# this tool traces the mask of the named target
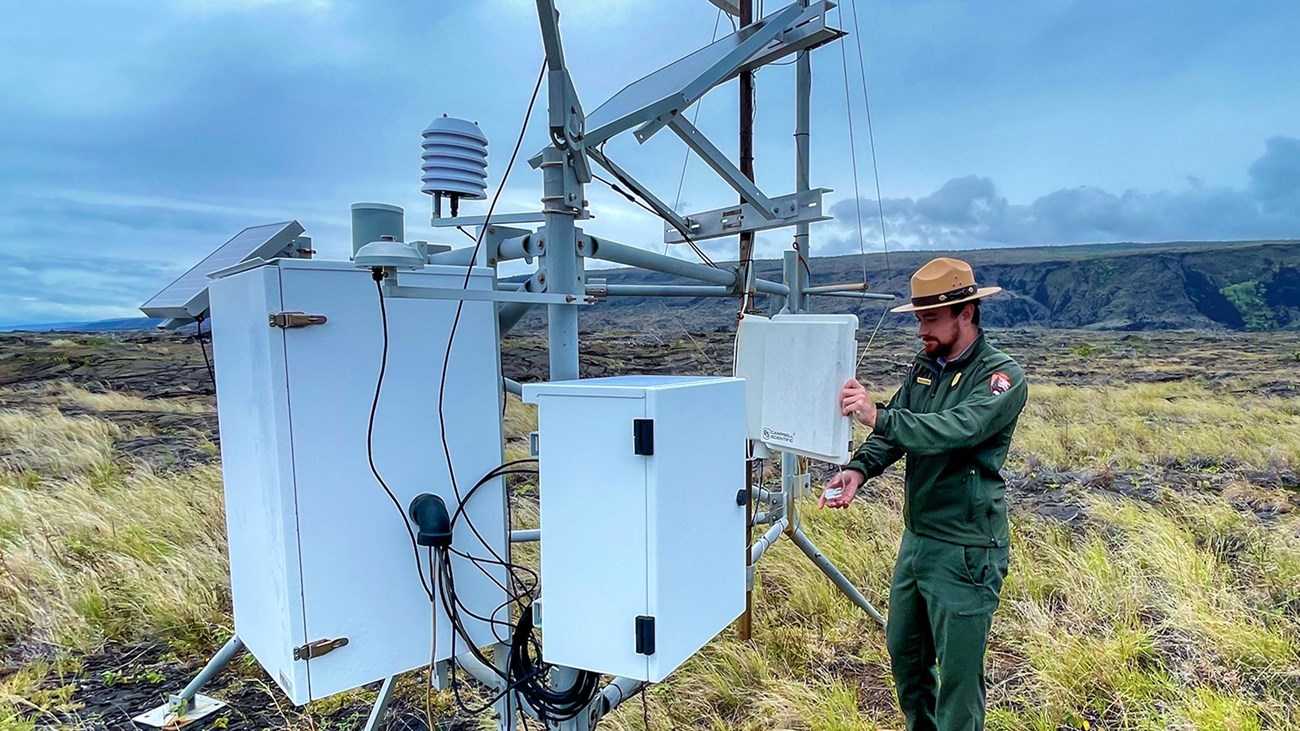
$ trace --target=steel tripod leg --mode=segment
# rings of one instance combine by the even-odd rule
[[[231,637],[226,643],[180,693],[169,696],[165,704],[134,718],[134,722],[159,728],[180,728],[221,709],[226,703],[213,699],[199,696],[199,691],[228,665],[230,661],[244,646],[242,641],[237,635]],[[196,699],[200,699],[201,703],[196,704]]]
[[[498,731],[515,731],[516,725],[516,693],[512,691],[503,693],[496,703],[497,723]],[[498,643],[493,646],[493,663],[496,668],[503,673],[508,672],[510,644],[504,643]],[[501,685],[506,686],[505,681]]]
[[[876,621],[881,627],[885,627],[885,618],[822,552],[813,544],[800,527],[791,532],[791,537],[794,542],[834,584],[858,606]]]
[[[233,657],[244,646],[241,639],[236,635],[230,638],[227,642],[212,658],[191,682],[178,694],[168,697],[171,707],[181,712],[188,711],[193,705],[194,699],[200,689],[225,668]]]
[[[363,731],[378,731],[384,720],[387,708],[390,703],[397,676],[390,676],[384,680]]]

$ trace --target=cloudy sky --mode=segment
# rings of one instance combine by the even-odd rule
[[[428,227],[430,200],[419,193],[420,130],[441,113],[477,120],[491,140],[490,186],[498,185],[542,58],[533,0],[98,0],[92,3],[49,0],[9,4],[0,32],[0,325],[134,316],[139,303],[245,226],[298,218],[325,257],[346,255],[349,203],[381,200],[405,207],[408,237],[461,243]],[[814,56],[813,184],[830,189],[836,221],[814,227],[814,255],[882,249],[861,80],[867,77],[889,247],[922,249],[1087,242],[1300,237],[1300,4],[1288,0],[1230,3],[1201,0],[1023,0],[995,3],[930,0],[845,0],[838,26],[860,30],[864,75],[855,42],[818,49]],[[588,112],[631,80],[703,45],[731,27],[706,0],[558,0],[569,61]],[[760,185],[772,196],[792,191],[793,66],[766,68],[759,75],[757,171]],[[630,136],[610,142],[609,153],[669,201],[677,200],[684,150],[669,133],[640,146]],[[589,195],[598,217],[586,227],[612,239],[662,249],[661,223],[595,185]],[[697,124],[734,155],[737,108],[734,83],[705,97]],[[729,204],[733,197],[702,163],[687,166],[678,208],[686,212]],[[536,210],[540,179],[521,165],[506,188],[499,211]],[[859,240],[848,118],[853,118],[864,234]],[[545,144],[540,105],[524,146],[529,154]],[[769,234],[760,253],[771,255],[789,244],[785,234]],[[717,258],[734,251],[734,241],[709,246]]]

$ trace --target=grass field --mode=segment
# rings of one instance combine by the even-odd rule
[[[1300,394],[1276,384],[1291,381],[1300,353],[1296,337],[1260,349],[1206,337],[1157,340],[1160,358],[1133,351],[1123,337],[1087,334],[1087,349],[1062,346],[1051,368],[1028,369],[1034,384],[1007,469],[1013,513],[1013,558],[989,653],[991,729],[1300,729]],[[61,378],[7,387],[0,395],[0,725],[0,731],[53,727],[120,729],[123,710],[140,711],[174,692],[231,631],[217,447],[196,421],[212,409],[204,397],[150,398]],[[666,682],[618,710],[601,728],[650,729],[900,729],[881,631],[842,597],[794,547],[782,541],[760,563],[754,640],[742,643],[730,629]],[[809,536],[881,607],[900,534],[901,476],[893,471],[867,486],[852,510],[831,512],[800,505]],[[370,688],[293,709],[245,654],[211,691],[235,706],[202,728],[355,729],[375,692]],[[391,728],[424,729],[425,693],[416,674],[403,680]],[[530,408],[511,398],[506,421],[514,451],[536,422]],[[435,693],[432,713],[449,727],[472,728],[488,720],[458,718],[451,698]],[[1191,367],[1209,349],[1219,352],[1226,372]],[[518,520],[530,521],[530,485],[516,496]],[[182,458],[158,459],[172,436],[185,445]]]

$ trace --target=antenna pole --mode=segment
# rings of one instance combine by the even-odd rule
[[[754,181],[753,132],[753,120],[755,99],[754,88],[754,75],[752,71],[744,71],[739,78],[739,148],[741,173],[750,181]],[[748,280],[748,272],[753,253],[755,237],[753,231],[741,233],[739,237],[739,260],[741,268],[738,280],[743,287]],[[740,28],[745,28],[754,22],[754,0],[739,0],[740,14]]]
[[[796,152],[796,194],[810,190],[810,103],[812,79],[811,60],[809,52],[805,50],[797,54],[796,69],[796,124],[794,133]],[[810,257],[809,224],[805,222],[796,225],[794,241],[800,255],[806,259]],[[802,293],[807,290],[808,283],[806,267],[799,267],[797,275],[801,285],[797,290]],[[792,312],[806,309],[806,302],[797,302],[797,308],[791,307]],[[805,8],[811,0],[804,0]],[[792,293],[795,288],[791,286]]]

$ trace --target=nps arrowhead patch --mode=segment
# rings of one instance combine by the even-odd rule
[[[998,396],[1010,390],[1012,385],[1009,376],[1001,372],[997,372],[992,375],[989,382],[989,388],[991,395]]]

